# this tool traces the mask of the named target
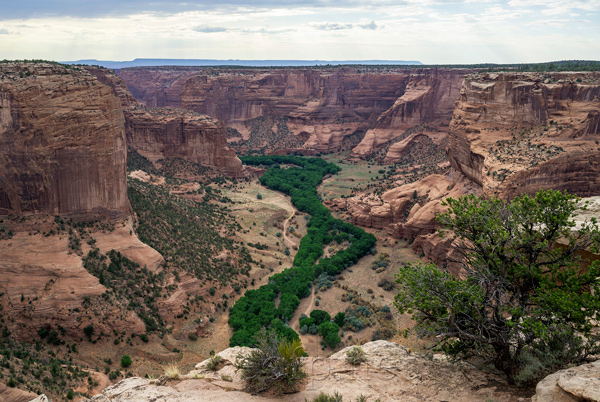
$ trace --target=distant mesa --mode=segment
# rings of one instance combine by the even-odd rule
[[[132,67],[171,66],[234,66],[257,67],[273,67],[277,66],[294,67],[337,65],[424,65],[419,61],[385,60],[349,60],[339,61],[317,60],[246,60],[230,59],[226,60],[212,59],[154,59],[138,58],[131,61],[104,61],[93,59],[89,59],[73,61],[64,61],[63,64],[72,64],[95,65],[113,69],[118,69]]]

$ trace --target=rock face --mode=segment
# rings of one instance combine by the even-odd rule
[[[463,77],[468,71],[464,70],[423,70],[410,75],[408,83],[402,96],[397,99],[392,106],[378,117],[374,128],[369,130],[361,142],[353,149],[352,156],[363,157],[369,155],[381,148],[384,144],[400,135],[408,129],[423,123],[439,122],[446,126],[449,122],[459,95]],[[389,162],[395,159],[393,154],[389,154],[387,158]]]
[[[596,143],[600,138],[598,115],[600,111],[600,73],[589,73],[517,74],[513,73],[491,74],[473,74],[466,77],[450,128],[449,137],[448,157],[452,167],[483,188],[486,193],[511,197],[523,192],[534,193],[541,188],[552,188],[569,191],[585,197],[600,194],[598,145]]]
[[[120,218],[130,213],[126,189],[126,145],[123,125],[124,121],[119,101],[113,94],[111,89],[86,72],[51,64],[17,63],[0,63],[0,214],[24,215],[29,214],[61,214],[81,220],[112,219]]]
[[[219,353],[223,360],[222,366],[215,372],[205,369],[206,361],[197,365],[195,370],[176,381],[169,381],[166,377],[157,381],[138,378],[130,378],[104,390],[102,394],[92,397],[90,401],[115,402],[166,400],[175,402],[194,401],[288,401],[301,402],[312,399],[322,392],[332,395],[336,391],[346,400],[354,400],[362,394],[369,400],[418,402],[422,401],[479,401],[492,399],[505,402],[526,400],[510,394],[511,389],[498,378],[467,367],[459,367],[436,358],[428,360],[421,356],[413,354],[403,347],[387,341],[374,341],[362,346],[368,361],[356,367],[346,362],[346,348],[325,359],[305,358],[305,367],[308,377],[300,387],[300,392],[276,397],[269,395],[250,395],[244,392],[244,384],[233,366],[237,354],[250,352],[246,348],[228,349]]]
[[[600,360],[596,362],[580,366],[559,371],[548,376],[539,383],[536,387],[536,393],[531,402],[563,402],[592,401],[596,402],[600,401]]]
[[[600,72],[588,73],[525,73],[469,74],[465,78],[449,129],[447,155],[452,168],[447,176],[430,176],[418,182],[398,187],[383,194],[381,198],[355,197],[334,202],[335,206],[346,209],[354,223],[365,227],[384,228],[394,237],[414,239],[413,249],[423,253],[437,263],[445,263],[450,245],[433,233],[436,229],[435,214],[441,212],[440,201],[447,197],[456,197],[469,193],[511,198],[523,193],[534,194],[540,189],[550,188],[567,191],[585,197],[600,195],[600,157],[598,142],[600,138],[599,114],[600,110]],[[417,141],[424,140],[424,133],[417,132],[388,147],[386,160],[392,160]],[[427,194],[423,201],[412,200],[411,195],[415,190],[419,196]],[[376,138],[367,134],[364,140]],[[437,134],[437,142],[445,134]],[[375,147],[382,143],[372,140]]]
[[[216,121],[208,117],[189,111],[178,109],[137,108],[125,110],[127,139],[128,145],[152,161],[164,158],[182,158],[201,165],[216,168],[228,175],[236,177],[240,176],[242,171],[242,162],[227,145],[224,127]]]
[[[182,158],[201,165],[215,168],[230,176],[239,177],[242,173],[242,164],[234,151],[227,147],[225,130],[222,124],[215,120],[188,110],[169,108],[148,108],[141,105],[135,100],[127,88],[123,80],[114,74],[111,70],[94,68],[86,68],[100,80],[113,88],[115,93],[119,97],[124,110],[127,145],[152,161],[164,158]],[[169,106],[170,101],[164,103]]]
[[[148,106],[161,106],[180,107],[205,114],[224,122],[226,126],[237,129],[247,141],[249,134],[246,122],[261,117],[285,118],[288,130],[304,142],[304,147],[323,152],[338,151],[344,144],[344,139],[365,131],[374,126],[379,130],[368,135],[377,138],[374,145],[368,139],[359,149],[357,155],[365,155],[377,149],[378,145],[400,134],[410,126],[444,117],[449,120],[465,70],[391,69],[328,68],[318,69],[237,69],[175,68],[165,67],[122,69],[119,73],[135,97]]]

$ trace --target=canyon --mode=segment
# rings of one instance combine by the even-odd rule
[[[107,347],[121,354],[128,342],[145,359],[165,362],[178,358],[189,335],[228,339],[227,303],[249,285],[239,269],[249,258],[254,267],[243,274],[265,284],[269,274],[294,257],[284,253],[278,241],[293,238],[290,229],[309,230],[289,201],[253,182],[260,171],[244,167],[235,152],[316,155],[331,153],[342,162],[375,170],[366,183],[351,195],[329,199],[325,204],[354,224],[375,232],[392,249],[395,240],[406,240],[414,252],[458,274],[459,268],[448,262],[452,252],[450,241],[437,235],[436,214],[445,211],[444,198],[472,194],[510,198],[544,188],[562,189],[583,197],[600,196],[600,73],[556,73],[477,72],[471,69],[414,69],[390,67],[246,68],[149,67],[121,69],[118,73],[95,67],[78,68],[49,63],[0,63],[0,278],[0,306],[8,319],[2,324],[14,339],[35,343],[48,331],[56,331],[67,343],[84,344],[84,328],[93,326],[98,348],[88,335],[90,361],[100,368],[105,363],[96,350]],[[182,246],[179,238],[157,250],[162,240],[150,247],[140,233],[140,215],[132,210],[134,192],[151,194],[155,190],[178,196],[181,205],[202,201],[215,207],[206,214],[244,214],[244,227],[219,220],[218,233],[229,238],[269,242],[254,261],[233,244],[230,249],[213,248],[204,257],[210,267],[243,278],[216,286],[217,278],[178,267]],[[430,362],[392,344],[365,345],[373,359],[393,351],[398,364],[414,370],[400,388],[390,391],[378,382],[369,396],[386,398],[391,391],[417,400],[428,392],[429,401],[450,397],[432,373],[443,367],[457,393],[466,386],[480,387],[460,394],[463,401],[491,396],[500,400],[521,400],[491,385],[501,380],[470,371],[477,379],[467,385],[459,380],[462,374],[443,361]],[[113,249],[140,266],[133,271],[161,280],[166,293],[155,295],[156,317],[165,317],[165,331],[152,337],[148,346],[138,338],[148,332],[148,320],[138,305],[147,299],[125,299],[89,269],[88,253],[109,254]],[[185,381],[160,388],[164,395],[194,397],[197,388],[223,397],[231,382],[199,381],[191,374]],[[128,154],[144,157],[152,168],[172,169],[177,159],[208,168],[165,176],[137,170],[126,175]],[[144,379],[129,380],[137,389],[117,392],[93,400],[125,400],[140,391],[154,395],[157,387]],[[163,225],[183,228],[149,212],[150,232]],[[339,351],[329,362],[339,375],[349,372]],[[274,206],[262,204],[263,196],[285,206],[283,214],[264,215]],[[207,303],[196,320],[186,321],[194,303]],[[204,225],[200,212],[189,209],[184,219]],[[25,399],[0,385],[0,396]],[[186,351],[188,360],[207,354],[208,350]],[[216,191],[208,186],[215,176],[225,184]],[[231,362],[218,374],[233,375]],[[313,397],[315,393],[301,393],[288,400]],[[363,388],[351,388],[347,396],[356,397]],[[235,390],[230,394],[232,399],[248,397]],[[341,284],[331,291],[342,298]],[[383,301],[384,290],[374,290]],[[197,375],[208,375],[200,366]],[[108,384],[108,376],[97,373]],[[248,183],[244,190],[238,182]]]
[[[310,149],[320,152],[334,152],[343,147],[351,148],[355,157],[365,157],[376,151],[386,142],[401,135],[406,129],[422,123],[448,125],[463,77],[470,70],[450,69],[405,69],[399,68],[362,66],[357,68],[345,67],[336,68],[328,67],[307,69],[229,68],[158,67],[152,68],[125,68],[118,73],[137,100],[149,107],[170,107],[187,109],[216,118],[232,131],[229,140],[232,145],[249,140],[250,136],[263,136],[270,127],[252,132],[253,121],[260,118],[282,119],[285,134],[296,141],[295,148]],[[271,152],[286,148],[284,136],[279,134],[278,141],[266,144],[253,142],[247,149],[261,149]]]
[[[447,143],[447,157],[450,165],[446,174],[429,176],[419,181],[406,184],[398,177],[393,188],[380,195],[360,194],[350,198],[334,200],[329,205],[345,212],[350,220],[358,225],[386,230],[392,237],[410,239],[416,252],[420,252],[438,264],[446,264],[449,243],[434,234],[438,227],[434,215],[445,210],[440,201],[447,197],[455,197],[469,193],[510,199],[522,193],[533,195],[540,189],[552,188],[586,197],[600,195],[600,174],[598,114],[600,110],[600,73],[472,73],[465,77],[448,130]],[[425,197],[416,200],[415,194]],[[390,148],[401,145],[401,141]]]

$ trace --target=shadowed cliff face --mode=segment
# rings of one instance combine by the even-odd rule
[[[123,80],[115,75],[111,70],[88,67],[86,69],[100,80],[113,88],[115,93],[119,97],[124,110],[127,145],[152,161],[164,158],[182,158],[201,165],[215,168],[230,176],[237,177],[242,176],[242,164],[233,150],[227,147],[226,134],[223,125],[216,120],[189,110],[172,108],[146,107],[139,104],[128,90]]]
[[[392,237],[414,239],[413,248],[440,264],[445,264],[451,244],[434,234],[438,226],[435,220],[436,214],[445,210],[440,206],[443,199],[472,193],[510,199],[522,193],[534,194],[541,189],[555,189],[569,192],[584,197],[600,195],[600,100],[600,72],[588,73],[530,73],[470,74],[465,78],[450,126],[447,153],[451,168],[447,175],[431,175],[417,182],[403,185],[383,193],[381,198],[361,195],[346,199],[336,200],[332,205],[349,212],[351,221],[364,227],[385,228]],[[428,195],[423,199],[414,199],[413,192]],[[411,137],[394,145],[403,146]]]
[[[81,220],[120,218],[130,213],[126,189],[126,148],[123,116],[118,99],[113,95],[112,90],[84,71],[68,70],[64,67],[48,64],[18,63],[0,64],[0,214],[62,214]]]
[[[250,128],[248,122],[263,117],[286,119],[286,129],[302,141],[304,147],[323,152],[337,151],[346,144],[345,139],[373,128],[380,130],[367,135],[377,138],[363,141],[355,152],[357,156],[365,156],[379,149],[383,143],[402,134],[407,128],[444,117],[449,121],[463,76],[468,71],[456,70],[405,69],[386,68],[382,69],[332,68],[306,69],[204,69],[163,67],[122,69],[119,73],[136,98],[148,106],[163,106],[180,107],[205,114],[224,122],[226,126],[237,129],[240,133],[240,140],[259,135]]]
[[[533,194],[541,188],[553,188],[567,191],[583,196],[596,195],[600,192],[598,146],[600,131],[598,117],[600,109],[600,73],[579,73],[525,74],[505,73],[501,74],[474,74],[466,77],[450,128],[448,156],[451,165],[490,194],[513,197],[523,192]]]

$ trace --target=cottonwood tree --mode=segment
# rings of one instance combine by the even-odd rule
[[[545,189],[532,197],[525,195],[508,202],[471,195],[445,201],[448,211],[438,216],[438,222],[445,228],[441,235],[454,237],[453,243],[460,255],[461,273],[456,275],[441,271],[434,265],[415,264],[402,267],[397,277],[399,293],[396,297],[396,305],[401,313],[410,312],[417,323],[412,330],[420,337],[429,337],[442,350],[451,356],[493,366],[505,374],[510,382],[519,385],[530,385],[549,373],[573,363],[580,363],[590,355],[600,352],[597,323],[600,318],[599,261],[591,262],[581,255],[587,250],[598,251],[599,231],[595,218],[576,227],[573,217],[579,199],[573,195]]]

